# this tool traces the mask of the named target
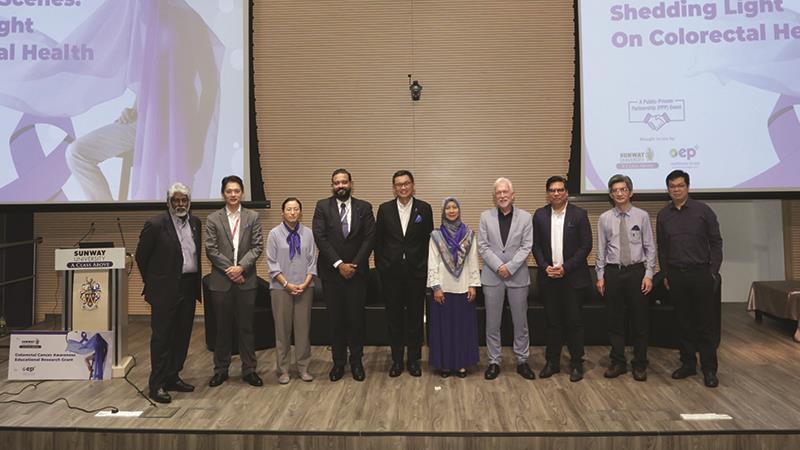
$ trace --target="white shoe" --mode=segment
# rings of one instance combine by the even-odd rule
[[[314,377],[306,371],[304,371],[300,373],[300,379],[305,382],[310,382],[314,380]]]
[[[284,385],[289,383],[290,381],[290,377],[288,373],[283,373],[279,376],[278,380],[279,384],[280,384]]]

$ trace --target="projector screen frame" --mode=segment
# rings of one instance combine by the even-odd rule
[[[246,192],[247,200],[242,202],[247,208],[264,209],[269,209],[271,204],[266,195],[266,188],[263,180],[256,123],[255,86],[254,80],[253,21],[254,0],[244,0],[243,4],[247,7],[246,13],[247,26],[242,28],[247,45],[247,106],[247,123],[243,124],[244,135],[247,140],[247,156],[250,160],[245,162],[245,183],[250,189]],[[142,211],[160,209],[166,204],[166,198],[144,202],[140,201],[122,202],[98,202],[78,201],[55,203],[38,203],[30,202],[8,203],[0,203],[3,212],[80,212],[95,211],[99,212],[110,211]],[[192,202],[192,208],[196,210],[208,210],[220,208],[223,203],[221,193],[219,200],[207,200]]]
[[[567,176],[567,187],[570,193],[570,200],[591,202],[596,201],[608,202],[608,194],[604,192],[584,192],[584,182],[583,178],[584,170],[582,126],[583,118],[582,99],[581,95],[582,89],[580,30],[580,2],[588,0],[573,0],[574,20],[575,57],[574,66],[574,98],[573,105],[572,138],[570,149],[569,166]],[[800,186],[795,190],[776,190],[756,189],[732,191],[721,191],[717,189],[705,189],[693,188],[690,195],[694,198],[704,200],[742,200],[765,199],[800,199]],[[663,192],[636,192],[636,199],[640,201],[669,201],[666,189],[666,184],[664,180],[664,188]],[[665,181],[668,172],[664,172],[663,176]],[[636,181],[635,177],[631,176],[634,182],[634,189]],[[691,170],[686,171],[692,176]]]

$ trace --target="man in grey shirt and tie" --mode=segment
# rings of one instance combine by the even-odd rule
[[[614,207],[601,215],[598,224],[598,245],[596,262],[597,282],[596,287],[607,303],[609,340],[611,344],[610,365],[603,375],[607,378],[615,378],[627,372],[627,363],[625,355],[625,319],[627,310],[634,334],[634,357],[632,361],[633,378],[638,381],[646,381],[649,311],[647,295],[652,289],[652,280],[656,259],[656,251],[651,223],[648,213],[632,205],[633,187],[632,179],[625,175],[618,174],[611,177],[608,183],[609,195]]]

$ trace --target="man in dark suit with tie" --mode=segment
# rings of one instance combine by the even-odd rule
[[[362,363],[365,320],[364,310],[369,266],[369,256],[372,251],[375,237],[375,221],[370,203],[351,197],[352,181],[351,174],[345,169],[336,169],[332,175],[332,196],[318,201],[314,213],[312,231],[319,251],[318,274],[322,281],[323,293],[329,315],[333,367],[329,374],[330,381],[337,381],[343,377],[347,357],[348,345],[350,353],[349,361],[353,378],[358,381],[365,380],[365,371]]]
[[[179,376],[187,355],[195,312],[195,301],[200,299],[200,241],[201,235],[200,220],[190,214],[190,190],[181,183],[174,183],[167,192],[168,212],[149,218],[141,231],[135,257],[144,284],[143,295],[151,307],[151,373],[149,379],[149,398],[161,403],[168,403],[172,400],[168,391],[191,392],[195,387],[183,381]]]
[[[414,177],[408,170],[399,170],[392,176],[393,188],[396,198],[380,205],[376,219],[375,261],[380,277],[385,301],[392,356],[392,365],[388,375],[395,378],[403,372],[404,351],[407,346],[407,366],[410,376],[421,377],[420,361],[423,338],[423,319],[427,274],[427,263],[430,234],[433,228],[432,208],[429,204],[414,197]]]
[[[542,290],[547,324],[546,365],[540,373],[540,378],[547,378],[560,371],[561,348],[565,337],[571,358],[570,381],[576,382],[583,379],[584,333],[581,315],[581,302],[584,291],[592,282],[586,260],[592,248],[592,234],[587,212],[583,209],[569,203],[565,177],[551,176],[546,183],[549,205],[535,211],[533,219],[534,229],[533,252],[538,268],[538,280]]]

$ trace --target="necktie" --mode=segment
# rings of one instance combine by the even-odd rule
[[[346,238],[348,236],[349,232],[349,227],[347,219],[347,207],[345,203],[341,204],[340,218],[343,236]]]
[[[631,255],[629,231],[626,218],[627,214],[622,213],[624,214],[620,214],[620,231],[619,229],[620,237],[620,264],[623,266],[627,266],[631,264]]]

